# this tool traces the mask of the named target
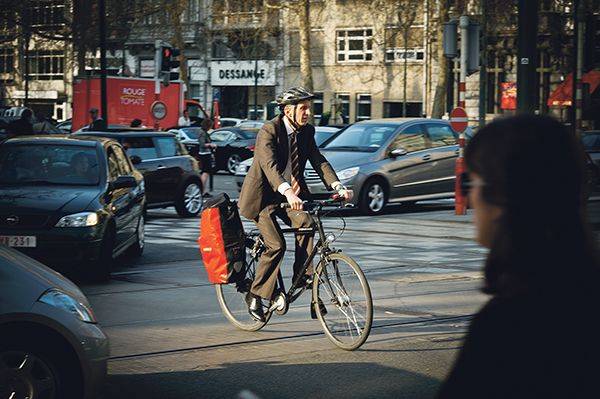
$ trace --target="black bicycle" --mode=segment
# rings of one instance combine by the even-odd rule
[[[372,299],[369,285],[359,265],[351,258],[332,246],[335,236],[325,232],[321,218],[324,206],[340,203],[337,199],[323,201],[313,201],[305,203],[305,211],[311,215],[314,227],[301,229],[281,229],[284,233],[307,234],[318,233],[319,237],[298,276],[302,276],[318,253],[319,261],[314,270],[312,287],[311,312],[317,316],[327,337],[337,346],[346,350],[356,350],[367,340],[372,326],[373,308]],[[247,252],[244,277],[236,283],[215,285],[218,300],[223,313],[232,324],[245,331],[258,331],[267,324],[273,314],[283,315],[287,313],[289,307],[308,287],[298,287],[299,277],[294,280],[290,288],[286,291],[280,268],[273,297],[265,311],[265,322],[258,321],[249,315],[245,298],[255,276],[255,269],[259,258],[266,247],[260,234],[255,231],[248,234],[246,240]]]

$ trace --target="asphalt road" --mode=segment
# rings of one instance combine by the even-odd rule
[[[347,352],[337,349],[324,337],[319,322],[310,318],[308,296],[298,299],[285,317],[274,316],[263,330],[252,334],[238,330],[228,323],[218,308],[213,285],[208,284],[197,246],[198,219],[179,219],[171,208],[149,212],[146,249],[142,258],[134,262],[125,260],[113,273],[109,283],[101,285],[81,284],[111,342],[111,355],[108,380],[103,393],[104,398],[288,398],[350,397],[355,398],[431,398],[451,366],[470,318],[487,298],[479,292],[482,277],[480,271],[486,251],[474,243],[471,216],[453,216],[451,203],[442,201],[408,208],[392,207],[380,217],[362,217],[351,211],[343,213],[348,228],[335,244],[358,261],[365,273],[372,290],[375,308],[374,326],[369,339],[359,351]],[[233,179],[228,176],[216,176],[215,187],[236,194]],[[290,280],[293,241],[290,237],[283,269],[285,279]],[[326,221],[327,228],[334,233],[343,225],[340,218],[330,217]]]

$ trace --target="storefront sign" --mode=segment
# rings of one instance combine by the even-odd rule
[[[501,109],[506,110],[515,110],[517,107],[517,87],[516,82],[500,82],[501,96]]]
[[[256,78],[258,86],[274,86],[276,83],[276,75],[277,69],[281,67],[281,62],[277,61],[270,61],[262,60],[255,63],[255,61],[215,61],[210,64],[211,70],[211,86],[253,86]]]

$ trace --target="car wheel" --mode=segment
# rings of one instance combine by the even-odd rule
[[[114,261],[113,254],[115,243],[115,234],[110,225],[106,230],[101,243],[100,252],[99,256],[94,265],[92,275],[95,281],[104,282],[110,280],[110,274]]]
[[[138,221],[138,225],[136,231],[136,240],[134,244],[128,249],[128,254],[132,257],[136,258],[141,256],[143,252],[145,245],[145,216],[141,215]]]
[[[177,212],[180,217],[194,217],[202,210],[202,195],[200,183],[194,180],[187,182],[184,186],[176,199],[175,206]]]
[[[38,337],[32,337],[27,334],[14,337],[0,347],[0,398],[31,398],[66,399],[81,398],[83,391],[83,379],[78,365],[71,356],[66,356],[64,345],[50,343]]]
[[[238,166],[242,160],[240,155],[238,154],[231,154],[227,160],[226,168],[230,174],[235,174]]]
[[[374,179],[366,182],[361,192],[359,206],[361,213],[369,215],[376,215],[382,213],[387,201],[387,195],[385,183],[380,179]]]

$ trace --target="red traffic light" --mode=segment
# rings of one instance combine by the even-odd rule
[[[163,48],[163,56],[166,57],[170,57],[171,55],[171,49],[169,48]]]

